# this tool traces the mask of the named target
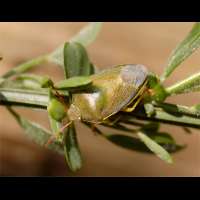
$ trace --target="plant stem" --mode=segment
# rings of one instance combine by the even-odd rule
[[[168,113],[170,113],[176,115],[186,115],[191,116],[196,118],[200,118],[200,111],[197,110],[191,107],[180,105],[171,104],[167,103],[158,103],[158,102],[154,104],[155,107],[159,107],[161,108]]]
[[[133,111],[135,112],[129,113],[124,113],[123,111],[123,116],[131,116],[135,118],[151,121],[158,121],[169,124],[173,124],[179,126],[185,126],[195,128],[200,128],[200,119],[199,112],[195,110],[185,106],[166,103],[158,103],[155,105],[155,113],[152,117],[148,117],[145,112],[140,109]],[[0,105],[20,106],[27,107],[35,108],[46,109],[46,108],[48,104],[48,92],[44,91],[40,91],[20,89],[12,89],[0,88]]]
[[[21,64],[13,68],[3,75],[2,78],[8,78],[14,75],[19,74],[31,69],[32,68],[37,65],[48,62],[48,55],[43,55],[41,56],[40,56],[29,61]]]
[[[176,110],[173,113],[171,109],[171,112],[165,110],[161,107],[156,107],[154,113],[154,115],[149,117],[143,111],[139,111],[131,113],[127,113],[126,115],[132,116],[137,118],[138,119],[146,120],[151,121],[156,121],[168,124],[171,124],[179,126],[184,126],[194,128],[200,128],[200,118],[196,116],[189,116],[187,111],[185,114],[183,111],[180,112]],[[175,104],[174,106],[176,106]]]

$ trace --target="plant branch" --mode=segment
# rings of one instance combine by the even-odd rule
[[[1,77],[3,78],[8,78],[14,75],[22,73],[27,71],[34,67],[34,66],[48,62],[48,55],[44,55],[40,56],[31,60],[30,60],[15,67],[10,70]]]
[[[134,111],[135,112],[129,113],[121,113],[122,115],[131,116],[139,119],[151,121],[157,121],[169,124],[173,124],[179,126],[185,126],[195,128],[200,128],[200,115],[199,111],[197,111],[189,107],[180,105],[176,105],[167,103],[158,103],[154,105],[155,107],[155,114],[149,118],[146,114],[141,108]],[[44,109],[46,109],[48,102],[48,95],[47,91],[39,91],[20,89],[12,89],[0,88],[0,105],[8,105],[28,107]]]
[[[155,121],[173,125],[190,127],[191,128],[200,128],[200,117],[195,115],[191,116],[188,115],[188,112],[183,112],[183,109],[180,113],[178,110],[175,110],[167,111],[161,107],[156,107],[154,111],[154,115],[150,116],[150,117],[146,115],[145,111],[143,111],[139,110],[132,113],[125,113],[124,115],[135,117],[138,119],[140,119],[150,121]],[[171,104],[171,106],[177,106],[175,105]]]

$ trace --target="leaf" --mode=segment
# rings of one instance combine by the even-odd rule
[[[15,89],[13,88],[21,89],[25,89],[45,91],[46,90],[40,87],[47,86],[48,86],[53,84],[50,78],[46,76],[40,76],[33,74],[21,74],[16,76],[16,79],[13,80],[9,79],[0,79],[0,88],[10,88]]]
[[[150,134],[158,132],[158,131],[160,127],[160,123],[156,122],[152,122],[148,123],[142,126],[144,127],[141,128],[142,132],[149,133]]]
[[[124,135],[116,134],[111,134],[113,135],[109,135],[105,136],[108,140],[116,145],[126,149],[129,150],[137,151],[141,153],[148,153],[152,154],[153,152],[149,150],[149,148],[142,142],[137,138]],[[174,144],[167,143],[163,144],[160,144],[165,150],[170,152],[173,153],[174,153],[184,148],[185,147],[180,145]],[[100,134],[102,134],[101,131]]]
[[[111,142],[121,147],[125,148],[129,150],[139,151],[140,152],[147,153],[151,153],[151,151],[146,147],[147,146],[143,144],[145,143],[142,143],[139,139],[132,137],[124,135],[115,134],[111,134],[113,135],[109,135],[105,137]]]
[[[155,133],[149,133],[148,136],[157,143],[162,144],[175,144],[175,141],[172,136],[167,133],[163,132],[159,132]]]
[[[87,46],[93,42],[96,38],[100,30],[101,30],[102,22],[93,22],[91,23],[80,31],[78,34],[73,37],[70,41],[75,42],[81,43],[82,45]]]
[[[5,79],[15,75],[23,73],[27,71],[40,64],[45,63],[48,61],[47,56],[48,55],[44,55],[40,56],[31,60],[30,60],[15,67],[11,69],[2,76],[4,79],[5,77]]]
[[[169,153],[161,146],[158,144],[145,134],[141,133],[143,132],[138,132],[137,134],[138,136],[150,150],[156,154],[159,158],[168,163],[172,163],[173,162],[171,157]]]
[[[64,147],[65,157],[67,162],[70,169],[74,172],[78,170],[82,167],[82,158],[78,143],[76,135],[76,132],[74,124],[72,123],[68,128],[66,132],[65,131],[64,140]]]
[[[51,79],[47,76],[41,76],[33,74],[28,74],[28,73],[26,74],[21,74],[16,77],[17,82],[18,81],[22,81],[20,82],[27,88],[28,86],[31,90],[31,87],[33,87],[33,89],[41,88],[41,87],[43,88],[47,88],[54,85],[53,84],[53,83]],[[32,86],[33,84],[34,86],[34,87]]]
[[[64,46],[64,65],[65,77],[67,78],[75,76],[86,76],[90,75],[91,67],[91,66],[87,53],[85,49],[81,44],[77,43],[66,43]]]
[[[19,79],[15,80],[5,79],[3,80],[2,78],[2,82],[0,84],[0,88],[10,88],[15,89],[13,88],[20,89],[29,89],[34,90],[40,88],[40,83],[39,85],[36,81],[32,80],[21,80]]]
[[[70,79],[63,80],[55,84],[54,87],[58,89],[69,89],[81,87],[86,86],[92,83],[92,81],[89,76],[75,76],[77,77],[68,78]]]
[[[70,42],[77,42],[83,45],[83,46],[87,46],[93,42],[96,38],[101,29],[102,25],[102,23],[100,22],[93,22],[91,23],[85,27],[76,35],[72,38],[71,38]],[[50,53],[49,60],[59,65],[64,66],[63,50],[64,46],[65,45],[62,45],[56,49],[51,55]]]
[[[161,80],[164,81],[184,60],[190,56],[193,52],[199,48],[200,44],[200,24],[198,21],[193,27],[192,29],[186,37],[176,48],[172,53],[168,61],[168,63],[166,67],[162,76],[161,75]]]
[[[40,91],[20,89],[2,88],[0,88],[0,103],[4,103],[8,105],[16,105],[32,107],[32,106],[36,108],[46,108],[48,104],[48,93],[44,91]]]
[[[12,108],[8,107],[9,112],[13,115],[18,123],[24,130],[28,137],[36,143],[42,146],[43,146],[47,143],[51,136],[51,133],[47,130],[39,125],[24,118],[18,115]],[[58,143],[55,141],[53,141],[49,146],[48,144],[48,148],[52,150],[56,151],[61,154],[63,154],[63,148],[60,143]]]
[[[183,149],[187,146],[186,145],[182,145],[176,144],[176,142],[172,136],[167,133],[163,132],[156,132],[158,133],[153,133],[148,135],[150,138],[164,148],[167,152],[172,153],[174,153]]]
[[[167,88],[166,89],[167,93],[170,95],[174,95],[186,93],[192,92],[196,92],[200,91],[200,73],[197,73],[193,75],[173,85]]]
[[[21,74],[16,77],[16,80],[19,80],[23,82],[23,81],[25,82],[26,81],[30,81],[30,83],[34,83],[37,84],[37,87],[41,88],[39,87],[47,88],[53,85],[53,83],[51,79],[47,76],[41,76],[33,74],[25,73],[27,74],[23,73],[25,74]]]

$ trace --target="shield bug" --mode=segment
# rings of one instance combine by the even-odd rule
[[[109,118],[120,111],[129,112],[133,111],[140,101],[146,89],[148,78],[148,71],[146,67],[142,65],[138,64],[135,65],[131,64],[123,65],[117,66],[113,68],[105,70],[101,72],[90,76],[91,84],[83,90],[71,93],[71,103],[67,111],[67,117],[69,121],[67,124],[62,127],[59,133],[63,131],[72,121],[77,120],[81,120],[92,124],[96,124],[104,122]],[[62,90],[66,87],[62,84]],[[51,110],[52,114],[54,112]],[[59,83],[57,86],[61,84]]]
[[[91,75],[92,85],[84,91],[77,93],[72,93],[72,102],[68,110],[68,115],[70,120],[76,120],[78,119],[87,122],[96,123],[100,123],[102,122],[111,116],[121,111],[129,112],[133,111],[139,102],[144,92],[146,87],[148,74],[148,70],[142,65],[138,64],[134,65],[128,64],[130,65],[122,65],[109,69],[103,71],[97,74]]]

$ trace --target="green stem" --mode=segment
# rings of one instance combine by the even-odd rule
[[[154,115],[150,116],[147,116],[145,112],[140,110],[136,112],[124,114],[127,115],[132,116],[137,118],[140,119],[150,121],[155,121],[164,123],[169,124],[180,126],[184,126],[194,128],[200,128],[200,118],[197,116],[194,115],[189,117],[188,112],[183,112],[183,110],[180,112],[176,110],[170,110],[172,111],[167,110],[167,111],[161,107],[155,107]],[[171,104],[171,106],[176,106],[172,104]]]
[[[140,109],[133,111],[135,112],[129,113],[124,113],[123,111],[123,116],[132,116],[132,117],[144,120],[151,121],[157,121],[169,124],[173,124],[179,126],[185,126],[195,128],[200,128],[200,118],[199,111],[196,110],[185,106],[166,103],[158,103],[154,105],[155,107],[155,114],[152,116],[148,117],[145,112]],[[12,89],[0,88],[0,105],[14,105],[35,108],[46,109],[46,108],[48,104],[48,93],[45,91],[37,91],[21,89]]]
[[[161,108],[168,113],[170,113],[174,115],[186,115],[191,116],[196,118],[200,118],[200,111],[191,107],[180,105],[171,104],[167,103],[160,103],[156,102],[158,103],[154,103],[154,106],[159,108],[159,107]]]
[[[43,55],[41,56],[40,56],[31,60],[21,64],[13,68],[3,75],[2,78],[8,78],[14,75],[22,73],[29,70],[35,66],[40,64],[48,62],[48,55]]]

